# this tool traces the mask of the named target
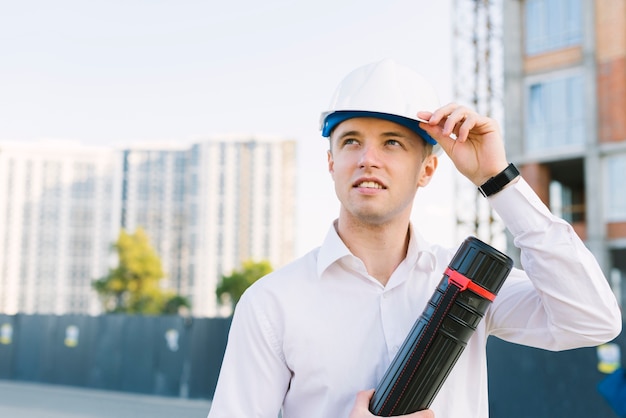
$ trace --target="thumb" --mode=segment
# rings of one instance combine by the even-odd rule
[[[349,418],[357,418],[370,417],[374,416],[369,412],[369,402],[374,392],[374,388],[369,390],[359,391],[356,396],[355,400],[354,405],[350,413]]]
[[[457,141],[449,135],[445,135],[442,133],[443,129],[438,125],[430,125],[432,124],[422,122],[419,127],[421,128],[434,139],[435,139],[444,151],[444,152],[450,156]]]
[[[356,406],[360,407],[364,407],[366,409],[370,408],[369,407],[369,402],[373,395],[375,390],[373,389],[368,389],[370,390],[365,390],[357,392],[355,403],[355,408]]]
[[[435,418],[434,412],[430,410],[423,410],[407,415],[406,418]]]

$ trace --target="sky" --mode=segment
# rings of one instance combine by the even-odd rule
[[[359,66],[389,57],[418,71],[434,84],[443,104],[452,100],[452,0],[307,0],[297,1],[277,0],[187,1],[159,0],[19,0],[0,0],[0,140],[23,141],[68,140],[101,146],[123,146],[143,142],[191,143],[202,138],[236,134],[277,136],[297,140],[297,256],[320,245],[339,207],[326,166],[327,143],[319,133],[319,114],[326,109],[334,89],[347,73]],[[457,181],[451,163],[444,155],[437,174],[429,186],[418,191],[411,220],[428,240],[448,246],[456,245],[453,195]]]

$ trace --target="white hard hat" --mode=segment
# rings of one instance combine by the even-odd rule
[[[423,77],[407,67],[400,65],[390,58],[385,60],[360,67],[348,74],[338,86],[333,96],[328,110],[322,113],[320,121],[323,137],[329,137],[333,129],[340,123],[348,119],[356,117],[377,117],[398,123],[414,131],[429,144],[436,145],[436,141],[419,127],[418,111],[433,111],[439,108],[439,100],[435,91],[431,84]]]

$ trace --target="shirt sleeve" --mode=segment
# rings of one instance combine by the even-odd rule
[[[252,295],[251,288],[242,297],[236,307],[214,397],[211,406],[208,418],[277,418],[290,380],[290,372],[281,353],[278,340],[266,313]]]
[[[504,284],[485,319],[490,333],[507,341],[555,351],[587,346],[595,346],[611,340],[619,334],[622,325],[621,314],[615,297],[595,258],[568,223],[553,215],[524,180],[520,178],[518,182],[488,199],[513,236],[515,246],[521,249],[521,262],[523,270],[515,269]]]

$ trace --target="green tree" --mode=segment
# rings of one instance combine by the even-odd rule
[[[170,314],[175,313],[183,306],[189,308],[189,300],[170,291],[166,291],[160,288],[160,282],[165,275],[160,258],[149,242],[149,238],[142,228],[137,228],[133,234],[121,229],[118,239],[113,245],[118,257],[118,265],[114,268],[109,270],[107,276],[94,281],[93,286],[98,293],[103,303],[105,311],[109,313],[154,314]]]
[[[228,276],[222,275],[219,283],[216,289],[216,295],[221,304],[226,304],[231,302],[233,309],[238,302],[244,291],[257,280],[269,273],[273,270],[271,264],[265,260],[256,262],[252,260],[248,260],[243,262],[240,270],[235,270]]]

